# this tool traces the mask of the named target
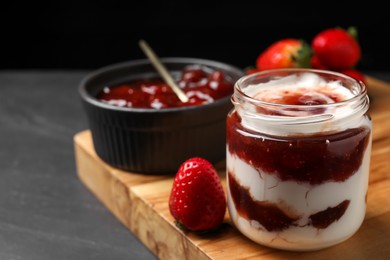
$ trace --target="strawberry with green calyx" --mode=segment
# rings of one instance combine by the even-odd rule
[[[257,57],[256,64],[257,69],[261,71],[264,70],[284,68],[310,68],[310,59],[312,55],[312,51],[309,45],[305,41],[301,39],[290,38],[286,38],[281,40],[277,41],[272,44],[267,48]]]
[[[183,162],[175,176],[169,199],[169,209],[177,224],[181,228],[187,230],[200,232],[213,230],[217,228],[222,224],[226,210],[226,199],[219,175],[211,163],[204,159],[199,157],[194,157]]]
[[[314,56],[318,58],[319,63],[331,70],[337,70],[348,69],[353,68],[357,64],[361,57],[361,49],[359,44],[357,40],[357,31],[355,27],[350,27],[349,31],[341,28],[337,27],[335,28],[329,28],[324,30],[320,32],[314,37],[312,41],[311,46],[314,52]]]

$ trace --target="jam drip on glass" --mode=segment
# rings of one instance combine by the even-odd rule
[[[314,185],[323,183],[329,181],[341,182],[346,180],[356,172],[362,163],[364,153],[369,141],[370,131],[369,127],[361,127],[348,129],[344,131],[328,133],[322,133],[307,135],[285,136],[271,136],[244,129],[240,122],[241,119],[235,111],[228,119],[227,126],[227,140],[229,152],[236,155],[241,159],[249,163],[255,168],[269,174],[276,174],[282,181],[293,180],[299,182],[306,182]],[[242,134],[243,131],[250,134]]]

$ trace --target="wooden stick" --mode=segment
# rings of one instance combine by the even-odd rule
[[[139,45],[159,73],[164,80],[173,90],[181,101],[184,103],[188,102],[188,98],[184,92],[178,87],[176,83],[168,71],[163,64],[162,64],[157,56],[147,43],[143,40],[139,40]]]

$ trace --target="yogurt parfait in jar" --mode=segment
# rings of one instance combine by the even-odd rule
[[[369,100],[366,87],[363,83],[343,74],[330,71],[306,69],[280,69],[260,72],[242,77],[236,83],[232,100],[234,108],[227,117],[227,178],[228,208],[232,222],[240,232],[257,243],[275,248],[298,251],[320,249],[337,244],[351,237],[360,228],[365,216],[370,163],[372,122],[368,114]]]

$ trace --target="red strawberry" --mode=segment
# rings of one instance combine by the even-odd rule
[[[326,29],[318,33],[313,39],[311,45],[315,56],[318,57],[319,63],[332,70],[338,70],[350,68],[354,67],[360,59],[361,55],[361,50],[359,44],[352,34],[351,35],[353,29],[356,34],[356,30],[352,27],[350,28],[351,33],[343,29],[339,28],[332,28]]]
[[[195,157],[187,160],[181,165],[175,177],[172,188],[169,200],[169,206],[170,212],[179,226],[192,231],[206,231],[216,229],[223,221],[226,210],[226,197],[219,177],[217,172],[211,163],[204,159],[199,157]]]
[[[367,86],[366,78],[365,78],[364,74],[359,71],[355,69],[347,69],[345,70],[341,70],[340,72],[353,78],[357,80],[359,80],[361,81]]]
[[[315,69],[318,69],[327,70],[328,68],[322,64],[321,63],[318,58],[318,57],[314,55],[314,56],[311,57],[311,67]]]
[[[262,70],[274,69],[283,68],[292,68],[296,67],[305,68],[310,67],[310,59],[312,51],[309,45],[303,40],[296,39],[292,38],[287,38],[275,42],[272,44],[263,52],[257,57],[256,63],[257,69]]]

